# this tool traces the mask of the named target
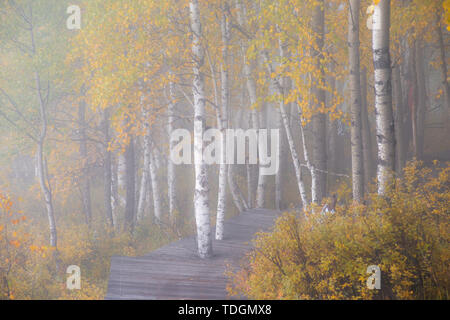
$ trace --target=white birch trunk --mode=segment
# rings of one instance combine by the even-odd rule
[[[38,171],[38,175],[40,187],[43,194],[46,208],[50,232],[50,247],[57,248],[57,233],[52,196],[52,192],[48,178],[44,156],[44,145],[47,134],[47,116],[46,103],[42,95],[41,88],[41,84],[39,74],[35,71],[35,80],[37,88],[37,93],[39,100],[39,106],[41,126],[40,134],[38,142],[37,159]]]
[[[222,43],[222,56],[221,79],[221,115],[220,119],[221,123],[219,127],[222,133],[221,150],[221,159],[219,173],[218,198],[216,226],[216,240],[222,240],[224,236],[224,221],[226,209],[226,193],[227,169],[227,165],[225,160],[226,156],[226,138],[225,140],[228,114],[229,95],[228,78],[229,78],[228,71],[228,44],[230,36],[229,31],[229,22],[225,12],[226,8],[223,8],[223,11],[221,21]]]
[[[373,19],[374,25],[372,38],[374,69],[375,95],[376,125],[378,152],[378,165],[377,169],[378,187],[378,194],[384,195],[388,186],[392,182],[395,158],[395,151],[394,122],[392,104],[391,64],[389,46],[390,36],[389,32],[390,28],[390,0],[381,0],[375,8]]]
[[[173,219],[176,208],[176,194],[175,165],[169,156],[168,162],[167,175],[169,207],[169,218]],[[170,95],[170,99],[168,109],[168,122],[167,127],[169,138],[169,152],[175,148],[176,142],[170,138],[172,133],[174,129],[175,113],[175,104],[174,99],[175,91],[174,84],[172,81],[169,86]]]
[[[103,162],[104,170],[104,197],[105,211],[106,217],[108,224],[111,228],[112,233],[114,231],[115,221],[113,217],[113,213],[112,180],[112,158],[111,153],[108,149],[109,144],[110,140],[109,125],[109,114],[108,109],[102,110],[102,126],[104,137],[104,143],[103,147],[104,157],[104,164]]]
[[[81,100],[79,107],[78,113],[79,131],[79,140],[80,144],[79,149],[82,166],[82,173],[80,179],[80,184],[83,206],[85,217],[86,224],[90,226],[92,218],[91,194],[90,187],[90,179],[88,163],[88,150],[87,145],[86,122],[86,102]]]
[[[111,173],[112,171],[111,180],[111,196],[112,212],[114,224],[115,227],[118,231],[119,225],[119,211],[121,206],[120,202],[119,191],[119,186],[118,188],[119,182],[119,174],[118,176],[119,171],[118,168],[119,156],[114,157],[110,152],[111,156]]]
[[[157,173],[156,159],[155,158],[156,156],[153,151],[153,142],[149,134],[146,144],[148,144],[149,154],[149,166],[153,200],[154,214],[156,223],[160,222],[162,218],[162,205],[160,189]]]
[[[280,137],[278,156],[279,169],[276,174],[275,181],[275,208],[279,211],[283,209],[282,198],[283,176],[284,166],[283,168],[284,150],[284,138],[282,133]],[[281,132],[283,129],[283,124],[281,112],[280,110],[277,110],[277,127]]]
[[[126,189],[126,164],[125,153],[120,153],[117,158],[117,205],[121,207],[125,207],[126,201],[124,194],[124,190]]]
[[[285,108],[284,101],[280,101],[279,106],[280,111],[290,150],[294,167],[299,191],[302,202],[302,205],[305,210],[308,205],[308,201],[305,188],[302,174],[301,169],[300,160],[296,151],[288,115]],[[273,84],[274,88],[277,94],[281,95],[282,89],[278,78],[273,78]],[[264,52],[263,54],[267,64],[269,74],[273,74],[273,68],[270,62],[267,52]],[[283,55],[283,51],[281,51],[282,56]]]
[[[265,206],[266,184],[267,176],[263,174],[261,169],[259,170],[256,198],[256,207],[259,208],[264,208]],[[266,116],[266,109],[264,104],[264,108],[258,112],[260,121],[259,126],[261,128],[265,128]],[[258,153],[262,153],[261,152],[265,153],[267,151],[263,150],[259,150],[258,148]],[[259,142],[257,146],[260,146]],[[261,168],[261,165],[259,167]]]
[[[239,189],[234,180],[233,173],[233,167],[231,164],[228,168],[227,172],[228,180],[228,186],[230,190],[234,204],[235,204],[239,212],[243,212],[247,209],[246,208],[242,200]]]
[[[371,131],[368,113],[367,98],[367,71],[365,67],[364,67],[361,73],[361,90],[362,111],[361,115],[362,119],[362,137],[363,145],[364,167],[364,180],[365,184],[371,183],[373,176],[373,167],[374,169],[373,160]]]
[[[145,133],[143,147],[143,157],[144,157],[142,174],[140,182],[138,203],[137,208],[137,214],[136,212],[137,221],[141,221],[144,215],[145,206],[148,190],[147,191],[150,166],[150,157],[151,155],[149,139],[150,131],[150,126],[148,122],[148,115],[147,108],[144,106],[141,107],[142,116],[144,120],[144,129]]]
[[[193,70],[194,75],[193,84],[194,108],[194,145],[195,179],[194,203],[197,232],[197,237],[198,253],[201,258],[207,258],[212,256],[212,245],[209,208],[209,189],[207,172],[207,168],[202,156],[203,150],[203,135],[205,120],[205,104],[204,81],[204,76],[201,70],[204,63],[204,54],[201,42],[202,36],[202,32],[198,0],[190,0],[190,18],[192,34],[192,45],[193,61],[194,65]]]
[[[254,67],[255,61],[247,61],[246,55],[248,44],[245,40],[242,40],[240,44],[242,54],[244,59],[243,66],[243,72],[246,79],[246,84],[251,107],[250,112],[251,121],[253,129],[259,130],[260,126],[260,120],[258,114],[258,110],[256,109],[257,101],[256,81],[253,77],[254,71]],[[262,207],[262,204],[264,197],[263,193],[264,189],[264,177],[258,173],[257,191],[256,198],[256,207]],[[237,16],[238,22],[241,28],[245,28],[246,24],[245,12],[241,0],[236,1],[237,12]],[[252,206],[252,202],[247,205]]]
[[[361,124],[361,95],[360,72],[360,53],[359,24],[360,0],[350,0],[348,31],[349,59],[350,73],[350,97],[351,119],[351,148],[352,170],[352,182],[353,200],[357,202],[361,201],[364,195],[363,155]]]

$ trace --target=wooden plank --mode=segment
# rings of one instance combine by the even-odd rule
[[[268,231],[279,214],[275,211],[264,209],[252,209],[226,221],[225,226],[225,239],[221,241],[213,240],[213,247],[214,255],[209,259],[200,259],[196,254],[196,246],[195,237],[191,236],[174,242],[143,256],[137,257],[126,257],[116,256],[112,257],[106,299],[228,299],[226,291],[227,279],[224,274],[228,265],[237,266],[246,253],[252,248],[251,241],[258,231]]]

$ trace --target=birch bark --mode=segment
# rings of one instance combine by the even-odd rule
[[[80,144],[79,149],[82,167],[82,171],[80,179],[80,184],[82,197],[82,201],[85,215],[85,221],[87,225],[91,225],[92,215],[91,202],[91,198],[88,162],[87,142],[86,129],[86,121],[85,117],[86,111],[86,105],[85,101],[82,101],[79,106],[78,114],[79,134],[79,142]]]
[[[319,170],[316,170],[317,178],[312,180],[312,203],[320,203],[326,194],[326,165],[327,161],[326,146],[326,115],[320,111],[312,117],[312,125],[314,138],[313,143],[313,151],[314,167]],[[316,109],[320,109],[324,107],[326,102],[326,98],[324,90],[319,87],[324,81],[325,77],[323,65],[323,56],[322,52],[324,44],[325,22],[325,4],[324,0],[319,0],[314,10],[312,24],[316,39],[317,49],[313,49],[312,53],[316,60],[316,66],[318,70],[317,75],[313,76],[314,80],[318,85],[314,86],[312,90],[317,101]]]
[[[112,200],[113,202],[112,193],[112,166],[111,153],[108,149],[110,139],[109,126],[109,114],[107,109],[102,111],[102,126],[104,138],[104,143],[103,147],[104,159],[103,167],[104,173],[104,201],[105,207],[106,219],[113,232],[115,223],[113,217],[113,213]]]
[[[225,140],[227,124],[229,97],[229,91],[228,82],[229,78],[228,71],[228,48],[230,36],[230,28],[228,18],[225,13],[227,8],[224,7],[223,9],[221,20],[222,46],[221,86],[221,117],[220,119],[221,123],[220,128],[223,138],[221,142],[221,160],[219,173],[218,197],[216,227],[216,240],[222,240],[224,236],[224,221],[226,209],[226,199],[227,165],[225,160],[226,158],[226,138]]]
[[[37,157],[38,175],[40,187],[43,194],[47,212],[47,216],[49,224],[50,234],[50,246],[57,248],[57,234],[55,216],[52,196],[52,192],[46,169],[46,165],[44,157],[44,146],[47,135],[47,114],[46,105],[47,103],[42,95],[40,78],[38,72],[35,72],[35,79],[39,104],[39,111],[41,124],[41,128],[38,143]]]
[[[156,156],[154,152],[153,142],[151,137],[149,134],[145,143],[148,145],[149,155],[149,163],[150,175],[152,191],[153,200],[154,214],[156,223],[160,223],[162,218],[162,204],[160,188],[157,173],[157,169]]]
[[[193,72],[194,74],[193,85],[194,107],[194,144],[195,178],[195,189],[194,200],[197,235],[198,254],[202,258],[207,258],[212,256],[212,245],[209,208],[209,190],[207,170],[202,154],[203,150],[203,134],[205,123],[205,104],[204,81],[204,76],[201,70],[204,63],[204,55],[203,48],[201,43],[202,33],[198,0],[190,0],[190,19],[192,34]]]
[[[169,156],[168,162],[167,177],[168,188],[169,210],[169,218],[174,218],[176,207],[176,181],[175,177],[176,171],[175,165]],[[170,138],[172,133],[174,129],[175,113],[175,87],[173,82],[170,82],[169,87],[169,91],[170,99],[168,107],[168,120],[167,129],[169,137],[169,152],[175,148],[176,142]]]
[[[370,123],[368,114],[367,97],[367,71],[364,66],[361,73],[361,104],[362,110],[361,114],[362,120],[362,141],[364,161],[364,181],[366,185],[372,181],[374,164],[373,164],[372,141]]]
[[[375,8],[373,18],[374,26],[372,36],[373,55],[374,67],[375,95],[376,130],[378,150],[378,165],[377,169],[378,187],[378,194],[384,195],[389,184],[392,182],[395,158],[395,147],[394,122],[392,104],[391,63],[389,46],[390,38],[390,0],[381,0]]]
[[[360,73],[360,53],[359,24],[360,0],[350,0],[348,31],[349,59],[350,73],[350,97],[351,119],[351,148],[352,170],[352,188],[354,201],[359,202],[361,201],[364,195],[363,155],[361,128],[361,96]]]

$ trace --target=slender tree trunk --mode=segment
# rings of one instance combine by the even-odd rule
[[[294,167],[299,191],[302,203],[304,210],[308,205],[308,201],[307,197],[301,169],[300,160],[296,151],[288,115],[285,108],[284,101],[280,101],[279,106],[280,112],[282,119],[287,138],[288,143],[290,150]],[[282,96],[282,89],[278,78],[273,78],[273,85],[276,92],[279,96]],[[267,64],[269,74],[273,74],[273,68],[270,62],[267,52],[263,52],[263,54]],[[283,51],[284,50],[280,49],[282,57],[283,55]]]
[[[403,107],[403,126],[404,130],[403,135],[403,147],[404,159],[405,163],[409,159],[410,153],[410,146],[413,134],[412,133],[411,110],[412,94],[414,90],[414,73],[411,66],[414,60],[414,56],[413,51],[407,40],[405,38],[403,45],[403,60],[401,76],[402,83],[401,83],[403,92],[404,92],[402,99]]]
[[[126,203],[126,198],[124,195],[124,193],[126,189],[126,157],[124,153],[120,153],[117,157],[117,201],[117,205],[121,207],[125,207]]]
[[[277,159],[279,167],[275,177],[275,208],[280,211],[284,209],[283,198],[284,172],[285,174],[285,148],[285,135],[283,134],[284,130],[283,119],[280,108],[276,112],[276,126],[280,131],[280,139],[278,147],[278,159]],[[280,79],[280,84],[283,97],[288,93],[292,85],[290,79],[286,77]],[[288,57],[288,53],[286,49],[286,45],[283,41],[279,40],[279,51],[281,59]],[[286,110],[286,115],[288,118],[289,125],[292,129],[291,122],[291,110],[292,104],[289,104],[287,112]]]
[[[416,44],[414,43],[412,48],[411,63],[410,67],[411,69],[412,77],[411,92],[409,100],[410,100],[411,126],[412,139],[411,137],[412,145],[412,151],[413,157],[417,157],[418,152],[417,129],[417,119],[418,97],[418,82],[417,78],[416,59],[417,59],[416,54]]]
[[[262,170],[260,169],[259,171],[256,198],[256,207],[259,208],[265,208],[266,186],[267,176],[263,174]],[[265,128],[266,126],[266,107],[264,103],[262,109],[262,110],[259,111],[259,122],[260,120],[259,128]],[[262,151],[258,149],[258,154]],[[261,169],[261,164],[259,166]]]
[[[396,170],[397,174],[401,174],[404,164],[404,157],[403,134],[404,130],[403,125],[403,96],[401,82],[400,67],[398,64],[393,70],[392,76],[393,80],[393,90],[395,102],[395,127],[396,149]]]
[[[362,110],[361,114],[362,122],[362,141],[364,161],[364,181],[366,185],[372,181],[373,175],[373,167],[374,169],[373,161],[372,140],[368,109],[367,100],[367,71],[364,66],[361,73],[361,106]]]
[[[153,202],[155,219],[158,224],[162,220],[162,204],[160,188],[157,173],[156,154],[155,156],[152,138],[151,139],[150,135],[145,143],[149,145],[148,147],[149,151],[150,172],[150,176],[152,189]]]
[[[136,184],[135,181],[135,154],[134,137],[131,135],[128,146],[126,146],[125,155],[125,178],[126,194],[125,203],[124,226],[124,230],[128,232],[133,232],[135,224],[135,194],[136,196],[135,189]]]
[[[442,83],[444,88],[445,98],[445,107],[447,110],[447,117],[446,121],[444,121],[448,132],[450,135],[450,85],[448,81],[448,69],[446,57],[446,50],[443,35],[441,23],[441,15],[437,13],[436,27],[436,31],[438,36],[439,46],[439,50],[441,62],[442,78]]]
[[[316,173],[317,179],[312,179],[312,203],[320,203],[326,194],[326,165],[327,161],[326,146],[326,114],[319,112],[313,116],[312,121],[313,133],[314,137],[313,144],[313,150],[314,166],[317,170]],[[324,44],[325,21],[324,0],[319,0],[314,10],[313,17],[313,29],[316,35],[317,50],[313,48],[313,54],[316,58],[317,76],[313,76],[315,82],[319,84],[313,87],[313,92],[317,101],[316,110],[325,107],[326,100],[325,91],[319,87],[323,85],[325,78],[323,64],[322,60],[323,56],[322,52]]]
[[[86,105],[85,101],[82,101],[79,106],[78,114],[79,128],[79,137],[80,149],[79,149],[82,167],[82,172],[80,178],[81,192],[86,224],[90,226],[92,218],[91,202],[90,181],[90,177],[88,163],[87,139],[86,134],[86,122],[85,117],[86,109]]]
[[[426,106],[426,89],[424,68],[423,61],[423,52],[422,41],[416,39],[415,50],[416,54],[415,55],[415,66],[416,70],[417,80],[416,120],[416,130],[415,134],[416,144],[415,155],[418,160],[422,160],[424,153],[425,116]]]
[[[222,133],[221,148],[221,159],[219,172],[218,199],[217,209],[216,230],[216,240],[222,240],[224,236],[224,221],[226,209],[226,185],[227,177],[226,150],[226,129],[228,125],[228,114],[229,96],[228,77],[229,79],[228,70],[229,67],[228,62],[228,48],[230,36],[230,28],[228,18],[225,12],[226,12],[227,8],[223,8],[221,20],[222,44],[222,55],[221,78],[221,122],[220,129]]]
[[[112,164],[111,153],[108,149],[109,144],[110,140],[109,125],[109,113],[107,109],[102,111],[102,125],[104,137],[105,145],[103,146],[104,152],[104,162],[103,166],[104,174],[104,199],[106,218],[108,224],[114,232],[114,224],[112,202]]]
[[[111,182],[111,188],[112,198],[111,196],[112,209],[114,225],[118,231],[119,225],[119,211],[121,206],[119,194],[119,157],[124,155],[113,156],[111,152],[111,169],[112,173]]]
[[[257,166],[256,166],[252,164],[248,164],[246,165],[247,177],[247,202],[249,207],[254,207],[254,202],[255,178],[257,174]],[[251,128],[251,117],[249,114],[248,124],[248,128]]]
[[[212,256],[212,245],[209,208],[209,185],[208,181],[207,168],[202,156],[203,150],[203,134],[205,123],[205,104],[204,81],[204,75],[201,70],[204,63],[204,54],[201,42],[202,36],[202,31],[198,0],[190,0],[190,12],[191,28],[193,35],[192,45],[193,61],[194,65],[193,70],[194,76],[193,85],[194,107],[194,150],[195,172],[195,191],[194,200],[197,235],[198,253],[201,258],[208,258]]]
[[[389,47],[390,37],[390,0],[381,0],[375,8],[374,14],[373,45],[374,76],[375,86],[375,98],[376,124],[378,151],[378,166],[377,170],[378,186],[378,193],[384,195],[393,178],[392,174],[394,170],[395,156],[395,149],[394,122],[392,106],[391,60]]]
[[[38,95],[41,126],[40,134],[38,142],[37,155],[38,175],[40,187],[44,197],[49,225],[50,233],[50,246],[56,248],[57,246],[57,234],[55,217],[52,196],[52,192],[46,169],[46,166],[44,156],[44,146],[47,133],[47,116],[46,103],[42,95],[41,88],[41,83],[39,75],[36,71],[35,74],[35,80],[37,88],[37,95]]]
[[[150,130],[150,126],[148,118],[148,112],[146,106],[142,106],[142,116],[144,120],[144,129],[145,131],[143,149],[143,157],[144,157],[142,174],[140,182],[138,202],[136,215],[137,221],[141,221],[144,216],[144,212],[146,200],[148,192],[148,181],[150,173],[150,161],[151,153],[149,140]]]
[[[364,196],[363,152],[362,144],[361,121],[361,96],[360,73],[360,54],[359,25],[360,0],[350,0],[349,17],[348,43],[349,47],[350,81],[350,93],[351,123],[351,147],[352,169],[352,182],[353,198],[355,202],[360,202]]]
[[[169,156],[168,163],[167,173],[168,185],[169,213],[169,218],[173,219],[175,215],[175,211],[177,210],[176,189],[176,170],[175,165]],[[169,143],[169,152],[175,148],[176,142],[170,138],[172,133],[174,129],[175,113],[175,89],[174,84],[172,81],[169,85],[170,97],[168,108],[168,123],[167,128],[170,142]]]
[[[56,223],[54,215],[54,210],[52,198],[52,193],[50,188],[48,184],[49,182],[46,176],[45,169],[43,150],[44,146],[44,139],[41,139],[38,144],[37,156],[38,174],[39,182],[41,190],[43,193],[47,212],[47,216],[49,224],[50,234],[50,246],[57,248],[57,238]]]
[[[239,212],[243,212],[248,208],[239,189],[239,188],[234,180],[233,165],[230,165],[227,170],[228,184],[233,201]]]
[[[329,154],[328,161],[328,167],[331,173],[332,172],[337,172],[337,167],[338,167],[337,163],[338,141],[337,120],[333,120],[329,117],[328,142],[328,150]]]
[[[327,167],[329,172],[338,172],[338,150],[339,152],[338,143],[338,134],[337,119],[332,119],[331,115],[328,115],[327,120],[327,146],[328,158]],[[329,105],[334,103],[333,99],[336,91],[337,93],[337,81],[334,76],[330,75],[328,81],[330,86],[331,92],[329,96]],[[327,193],[331,186],[336,186],[337,180],[335,175],[328,174],[327,185]],[[330,69],[333,73],[335,70],[335,63],[331,62]]]
[[[277,160],[279,165],[279,169],[276,173],[275,180],[275,208],[280,211],[283,209],[282,190],[284,181],[283,177],[284,169],[283,163],[284,163],[283,159],[285,158],[284,153],[284,136],[285,135],[281,134],[280,139],[278,154],[278,158]],[[277,127],[280,131],[282,133],[284,128],[283,127],[283,122],[281,112],[280,110],[277,110]]]
[[[256,107],[258,102],[257,97],[256,82],[254,78],[255,67],[255,63],[254,59],[247,61],[246,52],[247,52],[248,44],[245,40],[242,40],[240,45],[243,58],[244,58],[243,65],[243,72],[246,79],[246,83],[250,104],[250,116],[253,129],[259,130],[260,126],[260,121]],[[237,17],[240,27],[245,29],[246,25],[246,21],[244,9],[241,0],[236,0],[237,13]],[[258,208],[258,199],[263,202],[264,198],[262,194],[264,190],[263,186],[264,178],[259,173],[254,175],[258,177],[257,188],[256,201],[256,205]],[[254,171],[258,171],[258,166],[252,166]],[[252,208],[253,203],[247,204]]]

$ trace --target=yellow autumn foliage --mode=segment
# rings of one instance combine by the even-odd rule
[[[134,234],[123,232],[112,233],[101,221],[94,220],[95,228],[90,228],[85,224],[79,224],[80,213],[67,214],[59,226],[59,245],[57,250],[46,245],[48,241],[46,234],[39,231],[45,228],[45,222],[30,218],[26,219],[20,211],[15,210],[16,206],[11,198],[4,193],[0,192],[0,300],[6,299],[17,300],[39,299],[90,300],[103,299],[106,292],[110,262],[113,255],[135,256],[147,253],[177,238],[171,231],[153,223],[148,219],[139,225]],[[69,290],[65,284],[69,275],[66,271],[69,265],[76,265],[80,267],[81,273],[81,290]]]
[[[255,249],[245,258],[242,269],[235,273],[229,270],[230,279],[228,288],[230,295],[243,295],[253,299],[448,299],[450,286],[449,270],[450,260],[450,218],[450,162],[442,168],[437,164],[432,168],[423,167],[421,163],[412,162],[405,169],[403,179],[397,181],[385,199],[373,193],[367,197],[365,205],[340,205],[334,214],[309,213],[300,218],[298,213],[286,213],[279,218],[272,232],[259,234],[254,241]],[[366,283],[369,276],[366,272],[369,265],[379,266],[381,273],[381,290],[369,290]],[[341,199],[344,203],[348,203],[347,199]]]

